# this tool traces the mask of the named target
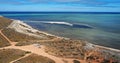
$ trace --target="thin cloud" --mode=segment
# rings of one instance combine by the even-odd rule
[[[10,1],[6,0],[0,0],[0,4],[22,4],[20,1],[12,0],[11,1],[9,0]]]
[[[109,6],[113,7],[111,6],[119,6],[120,4],[120,0],[0,0],[0,4],[10,4],[17,5],[15,4],[19,5],[17,4],[21,5],[26,4],[24,5],[33,4],[47,4],[51,3],[60,4],[72,4],[70,5],[75,4],[80,5],[93,6],[93,7],[98,6],[99,7],[100,6],[104,6],[108,5],[108,8]],[[108,4],[113,4],[111,5]],[[116,4],[117,2],[117,5]]]

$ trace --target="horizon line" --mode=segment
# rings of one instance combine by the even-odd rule
[[[26,14],[33,13],[59,13],[57,14],[62,13],[79,13],[83,14],[81,13],[86,14],[120,14],[120,12],[90,12],[92,11],[88,12],[77,12],[73,11],[75,12],[71,11],[73,12],[69,11],[70,12],[66,11],[0,11],[0,14],[5,14],[3,13],[9,14],[13,13],[11,14],[19,13],[17,14],[21,13],[25,13],[23,14],[28,13]]]

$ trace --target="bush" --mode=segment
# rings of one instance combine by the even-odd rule
[[[79,63],[81,62],[77,60],[73,60],[73,63]]]

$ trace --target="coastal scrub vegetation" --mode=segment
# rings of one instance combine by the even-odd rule
[[[106,49],[106,50],[98,48],[97,47],[93,46],[94,47],[96,48],[91,49],[90,47],[92,47],[90,45],[86,45],[88,44],[83,40],[62,40],[57,42],[51,42],[53,43],[50,42],[46,44],[46,46],[45,51],[49,54],[60,57],[70,58],[81,59],[79,60],[84,60],[89,63],[93,63],[94,62],[98,63],[102,63],[106,62],[106,60],[112,63],[113,62],[114,63],[115,62],[119,63],[119,57],[118,59],[119,55],[114,55],[112,54],[113,52]],[[79,61],[75,61],[73,62],[77,62]],[[117,52],[116,54],[118,54]]]
[[[56,42],[48,42],[46,45],[45,51],[50,54],[53,55],[63,57],[74,58],[78,58],[83,59],[85,55],[84,56],[85,50],[84,52],[83,46],[85,46],[85,42],[84,41],[74,40],[67,40],[63,39],[63,40]]]
[[[11,41],[16,42],[29,42],[34,41],[32,42],[42,40],[48,40],[49,39],[50,40],[56,37],[52,36],[46,35],[46,39],[44,38],[43,38],[32,36],[18,32],[13,29],[9,28],[6,28],[2,30],[2,31],[6,37],[7,36]],[[41,36],[41,35],[40,34],[40,36]]]
[[[73,63],[79,63],[81,62],[77,60],[73,60]]]
[[[9,28],[5,28],[2,32],[6,35],[4,36],[7,36],[11,41],[16,42],[28,41],[33,40],[41,40],[39,38],[31,36],[17,32],[14,30]]]

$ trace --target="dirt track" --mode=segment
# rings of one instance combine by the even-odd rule
[[[47,57],[55,61],[56,63],[64,63],[63,58],[55,57],[55,56],[50,55],[44,51],[44,46],[41,45],[40,48],[36,47],[34,45],[28,45],[28,46],[15,46],[15,42],[12,42],[9,38],[6,37],[6,36],[2,33],[2,30],[0,30],[0,33],[12,45],[7,47],[4,47],[5,49],[12,48],[12,49],[20,49],[20,50],[29,51],[33,53],[34,53],[45,57]],[[71,61],[72,61],[72,59],[66,59],[68,61],[68,63],[72,63]],[[15,60],[10,62],[11,63],[18,60],[18,59]],[[2,48],[0,48],[1,50]],[[21,58],[18,58],[21,59]],[[27,56],[28,56],[28,55]],[[26,57],[26,56],[25,56]],[[65,60],[65,59],[64,59]]]

